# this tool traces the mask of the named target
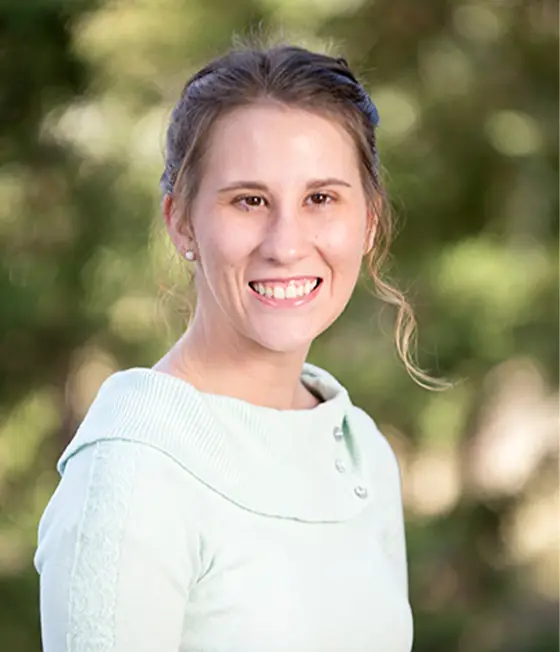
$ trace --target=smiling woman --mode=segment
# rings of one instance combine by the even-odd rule
[[[44,650],[164,652],[409,652],[412,645],[412,617],[408,597],[407,562],[398,465],[394,454],[370,417],[353,405],[345,389],[330,374],[305,362],[312,341],[338,318],[349,301],[365,258],[381,298],[398,305],[397,347],[407,367],[421,384],[431,379],[412,364],[408,347],[414,321],[404,297],[380,279],[379,270],[390,240],[391,226],[379,177],[375,134],[377,109],[344,61],[293,47],[235,50],[206,66],[187,83],[169,124],[166,167],[162,178],[164,223],[177,250],[195,265],[197,304],[192,323],[172,349],[151,368],[118,372],[105,382],[80,428],[58,463],[62,479],[41,520],[36,564],[41,576],[41,603]]]

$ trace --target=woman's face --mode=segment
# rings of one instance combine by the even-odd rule
[[[201,317],[216,345],[249,340],[271,351],[306,353],[313,339],[329,327],[345,308],[357,281],[368,233],[368,209],[361,181],[356,148],[349,134],[336,122],[307,111],[270,104],[260,104],[234,110],[217,121],[213,128],[206,152],[201,183],[190,211],[196,253],[197,319]],[[190,245],[183,241],[183,250]]]

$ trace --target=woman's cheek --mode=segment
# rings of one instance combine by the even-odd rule
[[[321,247],[331,261],[348,266],[360,265],[363,251],[365,234],[365,225],[358,225],[355,220],[338,220],[326,224],[319,237],[321,242]]]
[[[211,258],[215,264],[230,266],[234,266],[248,256],[252,249],[253,245],[250,236],[250,230],[236,229],[232,225],[222,226],[216,223],[213,228],[206,230],[199,242],[202,250],[206,252],[206,259]]]

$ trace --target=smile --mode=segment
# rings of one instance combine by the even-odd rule
[[[271,280],[253,281],[249,283],[250,288],[257,297],[270,305],[279,305],[281,302],[286,304],[299,305],[309,300],[315,296],[323,280],[315,276],[303,278],[284,280]]]

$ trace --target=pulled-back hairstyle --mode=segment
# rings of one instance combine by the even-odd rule
[[[196,195],[203,171],[204,155],[212,127],[218,118],[236,108],[266,101],[307,110],[339,122],[351,136],[356,146],[361,170],[361,177],[370,212],[374,219],[376,228],[375,246],[367,255],[367,268],[374,284],[374,291],[380,299],[397,307],[395,334],[397,352],[411,377],[421,386],[431,389],[438,389],[448,386],[445,382],[431,377],[415,363],[416,324],[413,310],[401,292],[381,276],[381,267],[388,257],[393,231],[393,220],[380,177],[375,129],[379,120],[376,107],[343,58],[335,58],[298,47],[282,45],[269,48],[247,47],[236,49],[209,63],[188,80],[171,117],[166,139],[166,165],[160,183],[163,193],[173,194],[183,207],[185,220],[189,220],[189,209]]]

